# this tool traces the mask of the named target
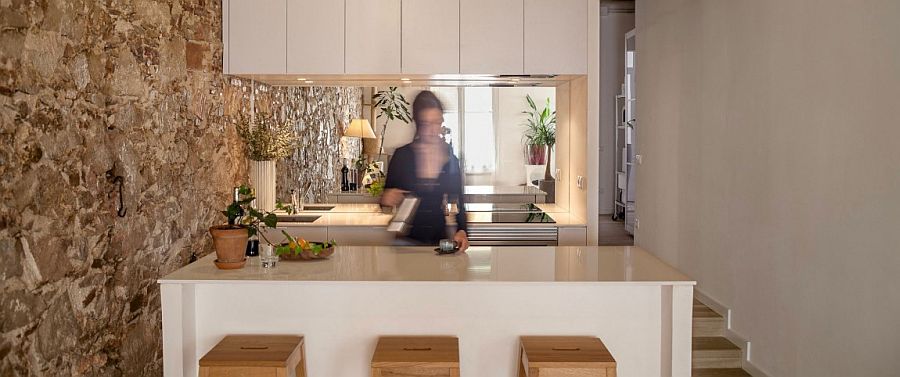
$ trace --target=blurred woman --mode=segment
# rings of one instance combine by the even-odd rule
[[[411,229],[406,236],[411,244],[430,245],[438,245],[440,240],[448,237],[456,241],[461,251],[465,251],[468,247],[466,216],[463,199],[463,183],[459,160],[441,137],[443,118],[443,107],[439,99],[430,91],[421,91],[412,103],[413,120],[416,126],[416,135],[412,142],[396,150],[388,167],[384,193],[381,199],[381,204],[395,207],[399,205],[407,194],[416,196],[420,201],[413,220]],[[446,201],[456,197],[458,210],[456,217],[457,228],[454,234],[448,236],[445,215]]]

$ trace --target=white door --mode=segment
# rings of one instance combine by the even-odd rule
[[[344,0],[287,0],[287,73],[304,74],[344,74],[344,30],[345,5]]]
[[[401,0],[346,0],[345,21],[345,72],[349,74],[399,74],[401,70],[401,20]]]
[[[459,0],[402,0],[402,73],[420,74],[459,73]]]
[[[524,63],[525,73],[532,74],[587,74],[588,26],[588,0],[524,0],[524,19],[525,35],[524,40],[525,56]]]
[[[466,74],[523,74],[524,47],[523,0],[460,0],[460,72]]]
[[[228,0],[228,24],[226,30],[228,43],[226,56],[227,60],[226,73],[233,74],[282,74],[286,72],[286,0]]]

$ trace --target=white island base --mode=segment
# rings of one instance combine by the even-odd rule
[[[161,279],[163,319],[164,372],[167,377],[197,376],[199,359],[228,334],[295,334],[305,336],[308,376],[369,377],[371,357],[379,335],[450,335],[459,337],[460,376],[516,376],[519,335],[589,335],[601,338],[617,361],[619,377],[691,376],[691,321],[693,281],[637,247],[474,247],[465,254],[438,256],[428,248],[364,247],[341,247],[330,260],[303,262],[281,262],[272,270],[261,269],[252,260],[244,270],[216,270],[210,255]]]

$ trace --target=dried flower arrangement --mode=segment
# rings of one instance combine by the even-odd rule
[[[242,115],[237,123],[237,130],[240,136],[246,141],[250,159],[256,161],[267,161],[289,156],[295,149],[298,140],[294,131],[292,121],[279,121],[269,114],[257,113],[254,121],[247,117]]]

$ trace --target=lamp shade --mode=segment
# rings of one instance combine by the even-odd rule
[[[344,136],[352,137],[369,138],[377,138],[371,126],[369,121],[366,119],[352,119],[351,123],[347,129],[344,133]]]

